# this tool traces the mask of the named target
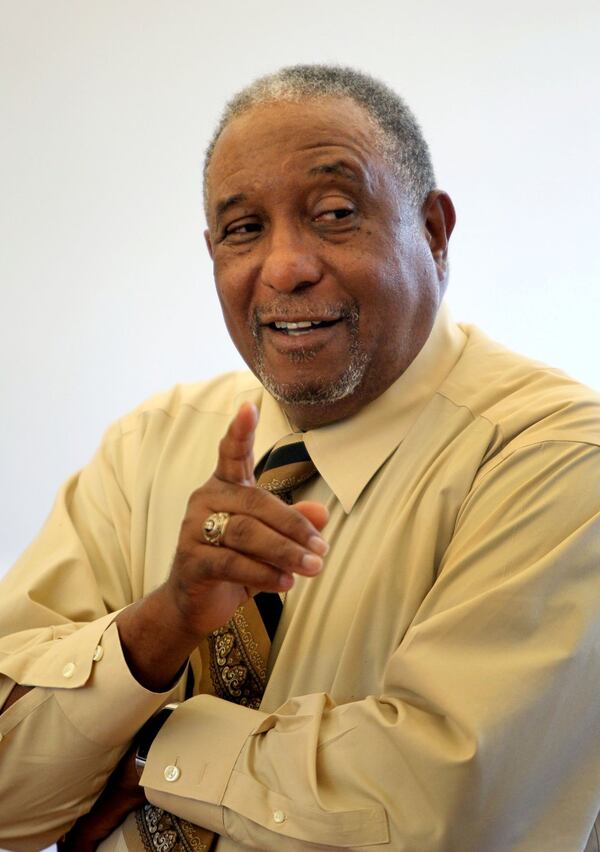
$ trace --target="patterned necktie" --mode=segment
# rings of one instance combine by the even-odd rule
[[[280,497],[285,503],[292,504],[292,491],[310,478],[316,473],[316,469],[307,450],[303,440],[295,433],[280,440],[273,448],[269,454],[257,480],[257,486],[269,491]]]
[[[275,634],[284,605],[278,593],[261,592],[238,608],[229,622],[212,633],[199,649],[202,660],[202,672],[198,691],[214,694],[223,699],[254,708],[259,708],[267,680],[267,666],[271,642]],[[128,850],[138,852],[209,852],[215,840],[214,833],[149,804],[129,816],[123,828]],[[317,473],[302,439],[297,435],[289,435],[276,444],[258,473],[257,486],[266,489],[288,503],[292,503],[292,491]]]
[[[293,502],[292,493],[294,489],[308,480],[317,472],[302,439],[297,434],[292,434],[279,441],[271,451],[257,479],[257,486],[274,494],[288,504]],[[283,597],[276,593],[259,592],[254,598],[271,642],[273,639],[283,610]]]

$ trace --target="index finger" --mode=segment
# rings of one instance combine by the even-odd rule
[[[239,409],[220,442],[217,464],[214,474],[219,480],[244,485],[254,485],[254,463],[253,450],[255,431],[258,420],[258,412],[256,406],[251,403],[244,403]]]

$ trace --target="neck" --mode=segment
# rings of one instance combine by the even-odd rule
[[[353,416],[384,391],[369,395],[361,396],[359,400],[354,396],[339,400],[334,403],[288,404],[284,402],[279,402],[293,428],[304,432],[331,424]]]

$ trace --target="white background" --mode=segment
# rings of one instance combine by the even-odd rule
[[[507,0],[492,4],[481,0],[365,2],[356,0],[274,0],[213,4],[188,0],[0,0],[0,264],[1,308],[0,575],[34,535],[46,515],[59,482],[89,458],[108,423],[152,393],[179,381],[192,381],[241,364],[222,326],[202,237],[201,156],[225,98],[256,75],[288,63],[323,61],[353,64],[385,79],[406,97],[419,118],[432,148],[439,183],[457,203],[458,223],[452,243],[449,302],[457,319],[474,322],[513,348],[559,366],[589,384],[600,388],[599,325],[600,125],[600,4],[595,0]]]

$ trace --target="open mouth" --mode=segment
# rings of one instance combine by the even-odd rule
[[[340,321],[338,318],[331,320],[303,320],[291,322],[285,321],[277,321],[267,324],[267,327],[282,334],[290,336],[296,336],[305,335],[316,329],[329,327]]]

